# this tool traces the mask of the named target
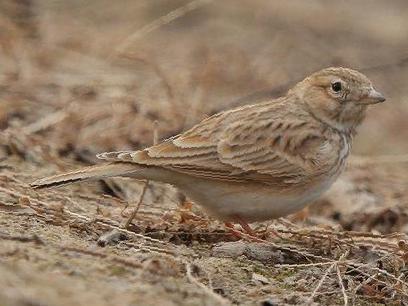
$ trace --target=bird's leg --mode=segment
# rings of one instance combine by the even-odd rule
[[[251,236],[256,237],[256,233],[255,232],[249,225],[246,221],[239,216],[234,216],[235,221],[239,224],[246,234],[250,235]]]
[[[269,227],[269,225],[267,225],[265,229],[265,236],[267,233],[271,233],[278,238],[283,239],[281,235],[275,230]]]
[[[226,222],[224,223],[226,227],[230,230],[231,234],[238,238],[243,239],[247,239],[248,241],[248,238],[253,241],[260,242],[264,242],[264,241],[256,236],[256,234],[248,224],[248,223],[238,216],[234,216],[233,220],[240,225],[243,230],[243,232],[236,230],[232,222]]]
[[[224,222],[225,227],[229,230],[232,235],[238,238],[243,239],[243,236],[241,232],[235,229],[233,223],[229,222]]]
[[[246,234],[256,241],[262,241],[261,237],[256,233],[244,219],[237,215],[234,215],[233,218],[234,222],[238,223],[240,225],[244,232]],[[242,239],[243,238],[242,233],[234,229],[234,225],[230,222],[226,222],[225,225],[230,229],[232,234],[237,237]],[[281,239],[283,238],[274,230],[269,228],[269,232]]]

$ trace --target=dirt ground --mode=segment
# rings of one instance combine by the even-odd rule
[[[408,103],[408,56],[408,6],[405,1],[308,1],[224,0],[120,1],[116,4],[106,0],[94,1],[2,0],[0,6],[0,306],[57,305],[408,305],[408,277],[405,265],[408,260]],[[355,142],[347,170],[323,197],[299,213],[281,219],[253,225],[264,242],[237,240],[220,224],[170,186],[124,179],[111,179],[48,190],[32,190],[28,184],[37,178],[97,162],[95,154],[102,151],[138,149],[152,144],[156,133],[160,140],[181,132],[211,114],[238,105],[280,95],[308,73],[332,65],[341,65],[358,69],[367,74],[389,101],[370,110]],[[140,203],[136,218],[127,228],[124,223]]]

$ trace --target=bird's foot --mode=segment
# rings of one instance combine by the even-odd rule
[[[240,239],[254,241],[259,242],[263,242],[265,241],[258,237],[257,237],[255,232],[249,227],[250,231],[248,232],[246,229],[242,228],[244,230],[242,231],[235,229],[234,224],[230,222],[225,222],[224,225],[233,236]]]
[[[238,216],[234,216],[234,222],[240,225],[243,231],[238,231],[240,230],[235,229],[234,224],[231,222],[226,222],[224,223],[227,228],[228,228],[232,235],[238,238],[243,239],[250,240],[258,242],[265,242],[265,240],[264,235],[260,236],[260,234],[254,231],[247,222],[240,217]],[[275,236],[279,238],[282,238],[276,231],[270,228],[269,228],[267,233],[271,233]]]

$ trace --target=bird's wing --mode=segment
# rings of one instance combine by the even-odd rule
[[[133,162],[146,165],[158,166],[194,176],[231,181],[259,181],[267,183],[294,182],[305,178],[319,162],[319,153],[324,140],[314,126],[309,127],[306,120],[298,118],[292,115],[280,116],[273,115],[274,112],[260,111],[258,107],[253,107],[253,112],[250,107],[243,110],[217,114],[203,121],[188,131],[174,138],[169,139],[159,144],[143,150],[134,152],[120,152],[102,153],[99,158],[110,160]]]

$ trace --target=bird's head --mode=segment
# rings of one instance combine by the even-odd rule
[[[359,72],[351,69],[343,68],[327,68],[314,73],[299,83],[293,88],[292,92],[300,98],[299,100],[306,104],[307,108],[314,117],[334,128],[343,131],[353,131],[363,120],[367,106],[385,101],[384,95],[375,90],[371,82],[366,76]]]

